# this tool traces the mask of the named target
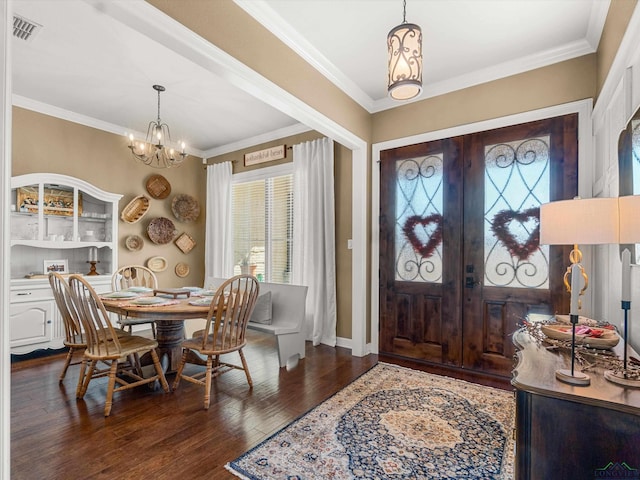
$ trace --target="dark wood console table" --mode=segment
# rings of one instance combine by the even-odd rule
[[[528,479],[581,480],[601,478],[640,478],[640,388],[622,387],[605,379],[602,367],[586,373],[592,378],[590,386],[574,386],[558,381],[555,376],[555,370],[570,367],[570,355],[540,347],[526,330],[522,329],[514,334],[514,341],[518,351],[512,384],[516,389],[516,479],[521,480]],[[626,476],[607,476],[611,470],[619,466],[630,471],[623,472]]]

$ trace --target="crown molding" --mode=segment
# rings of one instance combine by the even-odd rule
[[[583,39],[559,47],[520,58],[516,60],[502,63],[488,68],[474,71],[445,81],[423,85],[423,92],[419,97],[405,102],[399,102],[386,98],[374,102],[373,113],[386,110],[406,104],[412,103],[492,81],[504,78],[575,58],[595,52],[595,49],[587,40]]]
[[[208,159],[228,153],[237,151],[257,145],[299,134],[314,130],[309,127],[301,123],[289,127],[285,127],[236,142],[231,143],[205,151],[203,158]]]
[[[604,26],[611,2],[610,0],[604,0],[592,3],[592,8],[586,35],[587,42],[597,51],[602,34]]]
[[[318,50],[293,28],[263,0],[234,0],[234,2],[295,52],[320,73],[361,106],[371,114],[375,101],[360,88]]]
[[[330,81],[370,113],[374,113],[416,102],[480,84],[514,75],[595,52],[599,42],[610,1],[604,0],[593,3],[588,29],[585,38],[559,47],[527,56],[487,68],[475,71],[447,80],[430,84],[425,81],[422,94],[418,97],[407,101],[399,102],[387,97],[376,100],[372,99],[294,29],[264,0],[234,0],[235,3],[276,36]]]
[[[12,94],[12,105],[64,120],[117,135],[127,138],[129,134],[133,134],[135,138],[145,139],[146,133],[131,130],[119,125],[114,124],[48,104],[32,99],[15,94]],[[188,154],[195,157],[204,158],[204,152],[193,148],[189,148]],[[174,147],[178,148],[180,146],[176,143]]]

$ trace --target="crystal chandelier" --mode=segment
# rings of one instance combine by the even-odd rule
[[[157,91],[158,97],[158,108],[157,121],[151,121],[148,126],[145,142],[135,142],[132,134],[129,135],[130,142],[128,147],[131,151],[134,157],[146,165],[156,168],[169,168],[181,165],[183,160],[188,155],[185,151],[185,143],[181,142],[181,151],[179,152],[168,146],[171,142],[169,127],[166,123],[162,123],[160,116],[160,93],[165,91],[165,87],[158,85],[153,85],[153,89]]]
[[[422,91],[422,35],[421,28],[417,25],[406,22],[406,0],[403,1],[403,23],[397,26],[390,31],[387,38],[388,52],[388,93],[394,100],[407,100],[418,96]]]

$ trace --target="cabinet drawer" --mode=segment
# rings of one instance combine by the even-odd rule
[[[51,288],[47,287],[48,288],[37,288],[15,289],[10,290],[10,303],[21,302],[35,301],[44,300],[53,300],[53,294]]]
[[[21,346],[47,342],[51,340],[53,328],[54,304],[54,300],[40,301],[24,303],[18,303],[10,305],[10,343],[11,347]]]

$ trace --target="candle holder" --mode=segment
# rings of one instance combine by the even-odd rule
[[[89,276],[101,275],[96,271],[96,264],[101,262],[92,260],[85,262],[90,264],[90,271],[86,274]]]
[[[622,371],[618,370],[608,370],[603,373],[607,380],[620,385],[636,387],[640,387],[640,380],[638,377],[638,369],[633,370],[634,375],[630,375],[631,371],[628,367],[627,338],[628,340],[628,323],[629,311],[631,308],[631,254],[628,248],[622,252],[621,258],[622,262],[622,294],[621,307],[624,313],[623,319],[624,329],[624,333],[623,338],[624,342],[623,349],[623,367]]]

